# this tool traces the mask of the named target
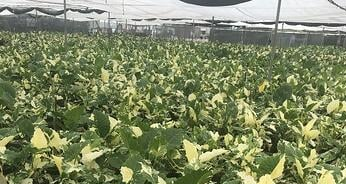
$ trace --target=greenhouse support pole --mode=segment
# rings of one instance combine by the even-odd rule
[[[66,4],[66,0],[64,0],[64,43],[66,48],[67,42],[67,15]]]
[[[108,34],[111,35],[113,31],[112,32],[111,23],[111,14],[112,13],[108,12]]]
[[[273,80],[272,79],[273,62],[273,61],[275,58],[277,46],[278,33],[279,19],[280,19],[281,5],[282,0],[278,0],[278,4],[276,17],[274,33],[272,40],[272,45],[271,56],[269,65],[270,65],[268,77],[269,81]]]
[[[39,29],[38,22],[38,13],[36,8],[35,11],[35,19],[36,23],[35,21],[36,25],[36,31],[40,30]]]
[[[214,26],[215,22],[215,18],[213,15],[212,20],[211,31],[210,35],[211,39],[212,42],[214,39]]]
[[[192,27],[192,41],[194,41],[195,35],[195,21],[193,18]]]

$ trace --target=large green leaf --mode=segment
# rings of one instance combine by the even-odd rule
[[[66,127],[73,130],[73,129],[77,128],[80,123],[81,118],[82,120],[82,115],[83,115],[85,111],[83,106],[79,106],[65,112],[64,117],[64,123]]]
[[[9,82],[0,81],[0,105],[2,105],[6,106],[10,108],[12,108],[15,102],[16,91],[15,90],[11,85]]]
[[[192,171],[184,176],[178,179],[174,184],[206,184],[210,181],[212,174],[210,171],[206,170],[199,170],[195,171]]]
[[[95,111],[94,113],[95,117],[95,123],[97,130],[97,131],[100,135],[102,137],[106,137],[108,134],[110,130],[110,122],[108,116],[107,116],[103,113],[99,111]]]
[[[293,90],[292,92],[292,87],[288,84],[284,84],[282,85],[278,88],[276,90],[273,95],[273,99],[276,103],[281,105],[283,102],[291,98],[292,94]]]

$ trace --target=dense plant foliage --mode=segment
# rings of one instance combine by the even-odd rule
[[[24,34],[0,33],[1,38],[8,42],[0,48],[0,183],[26,184],[55,183],[157,183],[196,184],[211,183],[234,184],[294,183],[305,184],[346,183],[346,140],[346,90],[346,54],[343,49],[328,47],[306,47],[281,49],[275,62],[273,81],[266,81],[270,48],[265,47],[172,41],[165,41],[123,36],[107,38],[99,36],[70,35],[67,50],[64,46],[62,34],[38,33]]]

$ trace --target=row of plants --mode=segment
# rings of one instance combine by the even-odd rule
[[[211,183],[230,184],[271,184],[275,183],[320,184],[346,183],[346,159],[345,155],[346,85],[346,51],[341,48],[311,46],[294,48],[280,49],[273,63],[273,77],[271,81],[266,80],[269,68],[270,48],[250,45],[238,45],[160,40],[119,35],[108,38],[103,36],[69,35],[69,44],[64,48],[63,37],[60,33],[15,33],[1,32],[0,37],[8,42],[0,48],[0,183],[22,184],[59,183],[72,183],[195,184]]]

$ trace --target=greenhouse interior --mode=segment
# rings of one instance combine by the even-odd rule
[[[248,184],[344,184],[346,180],[346,0],[70,0],[6,0],[0,2],[0,184]]]

